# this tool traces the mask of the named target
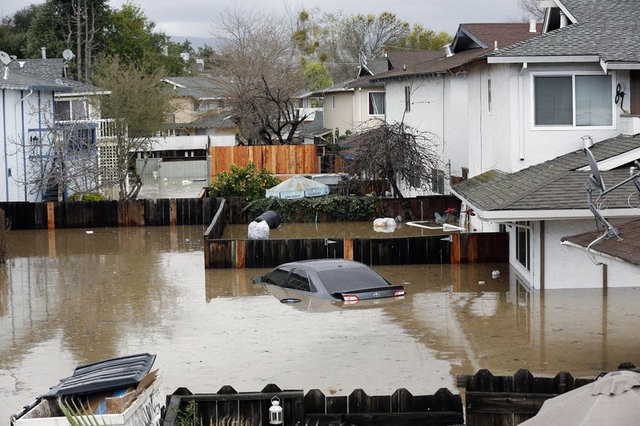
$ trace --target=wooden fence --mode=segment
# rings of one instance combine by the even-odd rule
[[[268,411],[273,397],[278,397],[283,410],[285,425],[303,425],[326,426],[339,424],[360,425],[387,425],[391,426],[412,424],[431,425],[454,425],[463,423],[463,410],[461,396],[453,394],[446,389],[440,389],[433,395],[413,395],[405,389],[398,389],[392,395],[369,396],[361,389],[357,389],[347,396],[325,396],[319,389],[310,390],[303,397],[303,392],[298,390],[284,391],[274,384],[269,384],[260,392],[238,393],[230,386],[223,386],[218,393],[208,394],[193,394],[185,388],[179,389],[167,398],[167,405],[163,422],[163,426],[172,426],[176,424],[181,409],[184,413],[190,403],[194,405],[193,411],[199,424],[232,424],[269,425]]]
[[[545,400],[592,382],[597,378],[575,378],[567,372],[560,372],[554,377],[534,377],[529,370],[522,369],[512,376],[495,376],[488,370],[479,370],[475,375],[462,375],[457,377],[457,388],[464,388],[466,426],[491,426],[496,425],[515,426],[537,414]],[[623,363],[617,369],[635,369],[634,365],[630,363]]]
[[[77,228],[96,227],[151,226],[200,225],[209,224],[217,210],[218,201],[214,198],[196,198],[190,199],[131,200],[84,202],[49,202],[45,203],[13,202],[6,202],[0,203],[0,207],[4,212],[11,230]]]
[[[235,199],[226,199],[218,204],[219,208],[204,235],[205,268],[270,268],[289,261],[323,258],[344,258],[358,261],[370,265],[381,265],[463,263],[508,262],[509,239],[506,233],[443,234],[430,236],[373,238],[324,238],[251,240],[247,239],[220,239],[225,225],[231,223],[248,223],[247,217],[241,212],[245,202]],[[448,197],[435,197],[434,200],[424,199],[411,200],[415,203],[422,202],[431,208],[451,202]],[[388,208],[392,211],[396,207],[392,204]],[[397,200],[388,200],[394,203],[397,208]]]
[[[210,180],[223,171],[229,171],[232,165],[245,168],[249,162],[253,162],[258,170],[265,169],[274,174],[313,174],[320,173],[320,167],[315,145],[261,145],[259,146],[242,146],[210,147]]]

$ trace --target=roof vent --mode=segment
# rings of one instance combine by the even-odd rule
[[[451,49],[451,44],[449,43],[444,46],[444,50],[445,50],[446,57],[450,57],[454,55],[454,54]]]
[[[494,42],[494,51],[498,51],[498,42],[496,39]]]
[[[42,59],[47,59],[46,47],[41,47],[41,51]]]
[[[536,33],[537,31],[537,26],[536,21],[535,19],[531,19],[529,23],[529,32],[532,33]]]

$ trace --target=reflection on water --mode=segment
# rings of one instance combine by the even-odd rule
[[[9,240],[10,262],[0,269],[0,420],[5,418],[70,373],[77,365],[115,356],[146,352],[158,354],[156,365],[162,371],[165,394],[183,385],[195,392],[216,391],[227,383],[242,391],[260,390],[267,384],[345,394],[359,387],[372,394],[389,393],[402,386],[416,393],[432,393],[442,386],[455,391],[455,376],[488,367],[494,374],[512,374],[524,367],[536,374],[553,374],[566,370],[577,376],[592,376],[628,360],[640,366],[636,334],[640,322],[639,289],[565,290],[532,293],[514,283],[507,265],[428,265],[375,267],[393,283],[404,283],[408,295],[398,303],[331,309],[281,303],[262,286],[253,285],[251,279],[267,270],[203,270],[202,227],[108,229],[10,232]],[[501,271],[497,279],[491,278],[494,270]]]

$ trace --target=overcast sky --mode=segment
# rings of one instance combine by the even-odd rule
[[[445,31],[453,35],[460,23],[511,22],[523,20],[524,14],[519,5],[519,0],[264,0],[260,2],[248,0],[135,0],[132,3],[141,7],[147,17],[156,24],[157,28],[170,36],[211,38],[215,30],[215,23],[219,15],[224,9],[234,5],[276,13],[284,13],[288,9],[293,10],[317,8],[323,11],[342,11],[349,15],[360,13],[369,13],[378,14],[383,11],[393,12],[401,19],[413,23],[421,23],[424,27],[437,31]],[[32,3],[41,3],[43,0],[0,0],[0,17],[10,15]],[[126,0],[108,0],[111,8],[119,8]]]

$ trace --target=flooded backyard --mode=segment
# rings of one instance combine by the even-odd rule
[[[640,323],[640,289],[530,291],[517,285],[507,264],[386,266],[374,268],[394,283],[404,283],[407,294],[403,300],[371,306],[341,306],[312,303],[284,304],[266,289],[252,284],[251,279],[266,269],[204,270],[202,226],[166,228],[75,229],[52,231],[13,231],[8,238],[9,262],[0,268],[0,425],[8,424],[8,416],[71,373],[76,366],[111,357],[146,352],[158,355],[155,366],[161,370],[163,389],[167,395],[182,385],[194,392],[215,392],[227,383],[239,391],[256,391],[273,382],[284,389],[319,389],[327,394],[347,394],[359,387],[374,396],[404,387],[414,394],[430,394],[443,387],[455,392],[456,374],[472,374],[484,367],[496,374],[512,374],[524,367],[539,375],[552,375],[565,370],[576,376],[593,376],[627,361],[640,365],[638,330]],[[501,272],[494,280],[492,270]]]

